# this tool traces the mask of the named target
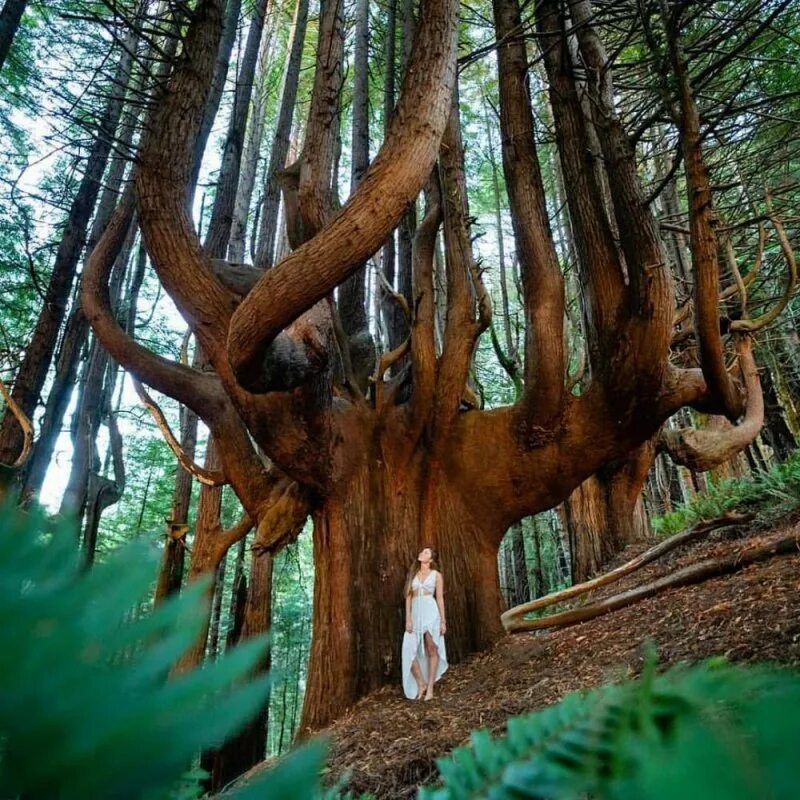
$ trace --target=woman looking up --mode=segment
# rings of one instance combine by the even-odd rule
[[[410,699],[433,699],[433,684],[439,680],[448,667],[444,637],[446,630],[442,575],[437,568],[438,555],[433,547],[425,546],[409,570],[405,586],[406,629],[402,646],[402,678],[405,695]]]

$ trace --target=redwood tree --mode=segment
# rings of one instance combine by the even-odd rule
[[[190,20],[185,47],[141,144],[135,180],[90,259],[82,288],[86,316],[107,348],[136,377],[192,408],[208,426],[219,447],[220,466],[255,526],[260,548],[271,551],[309,515],[313,518],[315,569],[313,637],[303,720],[305,731],[324,725],[366,692],[399,676],[399,647],[403,629],[402,592],[405,572],[422,542],[435,542],[441,554],[448,611],[448,653],[454,662],[502,635],[496,552],[507,528],[523,517],[555,506],[587,478],[649,441],[672,413],[688,404],[736,417],[760,390],[748,372],[747,394],[725,370],[718,311],[711,302],[697,302],[696,337],[714,340],[700,348],[701,369],[679,369],[668,361],[674,314],[672,283],[656,223],[639,184],[633,144],[613,111],[607,85],[593,83],[595,118],[590,131],[570,52],[573,21],[559,0],[541,0],[536,13],[577,255],[587,299],[589,376],[579,397],[568,391],[563,336],[564,292],[546,212],[526,86],[527,58],[521,42],[519,0],[496,0],[504,166],[520,252],[527,333],[521,397],[512,407],[476,409],[466,385],[478,337],[489,325],[491,311],[472,246],[456,88],[457,0],[424,0],[397,106],[379,152],[341,209],[330,194],[344,41],[338,2],[322,3],[316,71],[303,152],[283,183],[292,252],[268,271],[215,261],[199,242],[185,200],[195,138],[208,96],[223,27],[223,0],[200,0]],[[409,340],[379,359],[367,394],[350,378],[332,293],[382,246],[424,188],[425,213],[414,233]],[[126,335],[108,311],[108,273],[134,209],[158,277],[188,321],[212,369],[201,371],[159,358]],[[692,199],[709,191],[691,92],[683,87],[678,123],[685,132],[686,179]],[[711,280],[696,282],[698,295],[715,291],[714,229],[704,204],[691,204],[693,268]],[[440,348],[436,343],[433,262],[439,228],[444,238],[447,315]],[[588,137],[595,137],[607,162],[612,221]],[[588,35],[579,42],[588,61],[597,43]],[[389,370],[407,352],[410,369]],[[672,16],[670,36],[678,37],[680,20]],[[750,349],[743,343],[739,360],[747,366]]]

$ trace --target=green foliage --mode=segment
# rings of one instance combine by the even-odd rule
[[[702,521],[712,519],[743,505],[759,506],[767,503],[776,504],[784,508],[797,506],[800,502],[800,451],[796,451],[785,463],[775,465],[767,471],[761,471],[742,478],[726,479],[716,482],[709,477],[706,491],[697,495],[688,503],[667,514],[652,519],[653,529],[658,533],[668,535],[674,534]]]
[[[589,692],[567,695],[561,702],[538,712],[509,720],[507,736],[494,738],[485,730],[473,731],[470,746],[459,747],[450,757],[438,760],[444,788],[421,788],[420,800],[463,800],[467,798],[576,798],[588,795],[605,800],[697,798],[739,799],[796,797],[795,761],[800,709],[800,676],[771,667],[737,667],[717,659],[692,667],[677,667],[657,676],[652,659],[640,680],[604,686]]]
[[[167,679],[171,666],[196,635],[201,623],[201,582],[146,616],[137,613],[137,605],[150,588],[155,561],[153,548],[141,542],[128,544],[89,572],[81,572],[74,531],[68,523],[48,521],[42,513],[22,514],[9,505],[0,509],[0,562],[0,683],[0,796],[35,798],[167,798],[182,781],[181,797],[196,797],[196,777],[186,773],[198,750],[218,745],[250,718],[269,693],[269,677],[248,678],[267,645],[263,638],[251,640],[205,668]],[[315,795],[325,744],[317,742],[297,752],[235,797],[307,798]]]

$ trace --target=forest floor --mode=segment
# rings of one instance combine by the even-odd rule
[[[381,688],[361,701],[324,732],[331,737],[328,780],[348,770],[353,774],[347,787],[355,793],[370,792],[382,800],[414,797],[418,785],[436,782],[438,772],[434,760],[467,741],[471,730],[482,726],[497,734],[504,731],[507,718],[549,705],[570,692],[638,674],[643,663],[644,643],[653,640],[662,666],[722,655],[735,662],[774,661],[800,666],[800,559],[793,555],[757,563],[731,575],[672,590],[594,620],[555,631],[508,635],[491,650],[451,666],[436,686],[436,697],[431,703],[406,700],[399,685]],[[703,540],[678,549],[612,585],[598,590],[595,600],[670,573],[700,559],[734,554],[739,550],[800,529],[800,512],[787,515],[766,514],[745,525],[716,530]],[[654,543],[649,541],[630,546],[611,567],[632,558]]]

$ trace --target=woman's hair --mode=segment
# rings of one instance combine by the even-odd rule
[[[404,598],[412,591],[412,582],[420,566],[419,559],[415,559],[408,571],[403,594]],[[431,569],[438,570],[438,551],[432,545],[423,545],[418,552],[420,552],[425,549],[429,549],[431,552],[431,560],[430,565]]]

